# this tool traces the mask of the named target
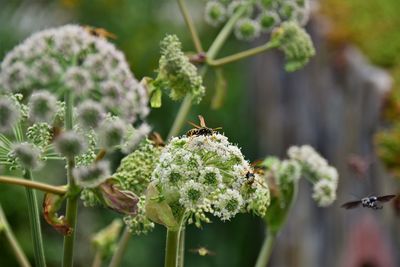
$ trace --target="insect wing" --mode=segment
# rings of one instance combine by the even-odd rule
[[[387,196],[382,196],[377,198],[378,201],[383,202],[387,202],[394,198],[395,197],[397,196],[395,195],[385,195]]]
[[[359,201],[351,201],[353,202],[349,202],[342,204],[344,205],[340,206],[346,209],[352,209],[357,207],[363,202]]]

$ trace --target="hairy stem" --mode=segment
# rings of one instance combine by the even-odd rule
[[[128,227],[125,227],[123,234],[122,234],[117,246],[117,248],[113,256],[109,265],[109,267],[118,267],[120,264],[122,260],[124,253],[125,252],[129,242],[131,235],[131,234],[128,229]]]
[[[164,267],[177,267],[178,261],[178,256],[179,238],[180,230],[178,229],[167,229],[166,249],[165,256],[165,263]]]
[[[267,266],[271,256],[274,242],[276,238],[276,234],[270,231],[267,231],[267,235],[264,240],[263,244],[258,257],[255,267],[265,267]]]
[[[75,241],[77,220],[78,202],[78,195],[79,189],[76,184],[72,172],[75,165],[75,158],[71,158],[67,160],[67,177],[70,195],[67,199],[66,210],[66,222],[70,225],[73,230],[72,234],[64,237],[63,261],[62,266],[65,267],[72,267],[73,263],[74,245]],[[72,92],[68,90],[65,94],[65,101],[66,105],[65,114],[65,126],[66,130],[71,130],[73,126],[73,104],[74,100]]]
[[[36,192],[30,188],[26,188],[26,193],[28,201],[28,212],[33,241],[34,246],[35,260],[35,266],[41,267],[45,267],[46,265],[43,243],[41,228],[40,218]],[[24,176],[24,178],[28,180],[33,180],[32,175],[30,171],[26,170]]]
[[[38,182],[32,180],[28,180],[20,178],[4,176],[0,176],[0,183],[7,184],[18,185],[34,189],[41,190],[41,191],[55,194],[59,195],[63,195],[67,192],[67,188],[64,186],[55,186],[44,183]]]
[[[194,44],[195,48],[198,53],[201,53],[205,50],[203,50],[201,42],[199,36],[195,27],[192,19],[186,5],[185,0],[178,0],[178,4],[181,12],[191,35],[192,40]]]
[[[269,42],[265,44],[245,51],[244,51],[228,56],[224,57],[220,59],[213,60],[208,58],[207,60],[207,64],[214,67],[218,67],[227,64],[243,59],[249,57],[262,53],[272,48],[276,47],[277,46],[273,43]]]
[[[4,212],[0,204],[0,224],[1,228],[0,233],[3,232],[6,236],[6,237],[10,244],[12,251],[13,251],[18,262],[21,267],[31,267],[31,266],[27,258],[19,244],[12,231],[5,216]]]

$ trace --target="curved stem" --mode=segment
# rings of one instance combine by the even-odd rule
[[[125,227],[124,231],[118,243],[117,248],[113,256],[109,265],[109,267],[117,267],[119,266],[121,262],[125,251],[128,245],[129,239],[130,241],[131,234],[128,229],[128,227]]]
[[[267,235],[264,241],[257,260],[255,267],[265,267],[267,266],[271,256],[274,242],[276,238],[276,234],[270,231],[267,231]]]
[[[63,261],[62,266],[65,267],[73,267],[73,259],[74,247],[76,231],[77,220],[78,202],[78,193],[79,189],[75,182],[72,172],[75,165],[75,158],[71,158],[67,160],[67,175],[68,185],[70,189],[71,195],[68,197],[66,207],[66,222],[70,225],[73,230],[72,234],[64,237]],[[67,130],[71,130],[73,126],[73,100],[74,100],[72,92],[71,93],[68,89],[65,94],[65,101],[66,105],[65,114],[65,127]]]
[[[190,32],[192,40],[195,46],[195,48],[198,53],[202,53],[204,51],[202,47],[201,42],[195,27],[193,21],[187,8],[186,4],[184,0],[178,0],[178,4],[181,12],[184,18],[186,24]]]
[[[31,267],[31,266],[26,256],[20,246],[11,229],[6,218],[3,210],[0,204],[0,222],[2,230],[0,230],[0,234],[3,231],[5,233],[6,237],[9,242],[12,249],[20,266],[23,267]]]
[[[0,176],[0,183],[6,184],[19,185],[29,188],[40,190],[42,191],[59,195],[63,195],[67,192],[67,188],[63,186],[53,186],[45,183],[37,182],[32,180],[28,180],[20,178],[4,176]]]
[[[42,235],[41,230],[41,225],[40,221],[39,208],[37,200],[37,196],[35,191],[29,188],[26,188],[26,192],[28,203],[28,211],[30,226],[32,233],[32,237],[34,246],[35,258],[35,266],[42,267],[46,266]],[[32,175],[30,171],[26,170],[24,176],[24,178],[28,180],[32,180]]]
[[[168,139],[174,136],[178,135],[186,119],[192,105],[192,97],[188,94],[187,94],[184,99],[176,116],[170,131],[167,138]]]
[[[224,57],[220,59],[213,60],[211,59],[207,59],[207,64],[214,67],[217,67],[230,63],[249,57],[253,56],[257,54],[262,53],[272,48],[276,47],[277,46],[273,43],[269,42],[265,44],[254,48],[243,51],[229,56]]]
[[[180,230],[178,229],[167,229],[166,249],[165,256],[165,263],[164,267],[177,267],[178,260],[178,256],[179,238]]]

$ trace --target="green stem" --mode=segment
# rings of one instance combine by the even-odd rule
[[[79,188],[76,184],[72,172],[75,165],[75,158],[71,158],[67,160],[67,175],[68,185],[70,189],[71,195],[68,197],[66,207],[66,222],[70,225],[73,230],[72,234],[64,237],[63,261],[62,266],[65,267],[72,267],[73,263],[74,245],[75,241],[77,220],[78,202],[78,196]],[[65,126],[66,130],[71,130],[73,127],[73,106],[74,98],[72,93],[68,89],[65,94],[65,102],[66,106],[65,113]]]
[[[113,256],[109,265],[109,267],[118,267],[120,264],[122,260],[124,253],[125,252],[129,242],[131,235],[131,234],[128,229],[128,227],[125,227],[124,231],[118,243],[117,248]]]
[[[273,43],[269,42],[265,44],[245,51],[244,51],[228,56],[224,57],[220,59],[213,60],[211,59],[207,59],[207,64],[214,67],[217,67],[230,63],[249,57],[262,53],[272,48],[276,47],[277,46]]]
[[[2,230],[0,230],[0,233],[3,232],[5,233],[6,237],[9,242],[18,262],[21,267],[31,267],[31,266],[26,256],[20,246],[11,229],[9,225],[1,205],[0,206],[0,222]]]
[[[210,47],[207,53],[207,58],[212,60],[213,59],[214,59],[231,33],[236,23],[244,13],[248,7],[248,4],[243,4],[230,18],[228,21],[221,30],[220,32]]]
[[[43,244],[41,229],[39,210],[36,192],[30,188],[26,188],[26,192],[28,203],[28,212],[34,247],[35,259],[35,266],[42,267],[46,266]],[[32,173],[26,169],[24,176],[25,179],[29,180],[33,180]]]
[[[94,258],[92,265],[92,267],[101,267],[102,263],[102,256],[100,251],[97,251]]]
[[[193,42],[195,46],[195,48],[198,53],[202,53],[204,51],[202,47],[200,39],[195,27],[193,21],[187,8],[186,4],[184,0],[178,0],[178,4],[186,24],[190,32],[192,39]]]
[[[185,246],[185,226],[183,225],[180,231],[179,241],[178,256],[178,267],[182,267],[184,266],[184,262]]]
[[[234,26],[238,19],[242,16],[246,9],[248,5],[243,5],[243,6],[236,11],[236,12],[229,20],[222,29],[210,47],[207,53],[206,58],[210,61],[212,61],[220,50],[232,31]],[[186,95],[181,105],[174,122],[168,135],[168,139],[179,134],[180,131],[184,124],[191,107],[192,103],[192,99],[190,95]],[[207,71],[207,66],[204,66],[200,72],[200,76],[204,77]]]
[[[271,256],[274,242],[276,238],[276,234],[270,231],[267,231],[267,235],[264,241],[257,260],[255,267],[265,267],[267,266]]]
[[[0,183],[8,184],[19,185],[29,188],[35,189],[59,195],[63,195],[67,192],[67,188],[63,186],[53,186],[45,183],[37,182],[32,180],[28,180],[14,177],[0,176]]]
[[[165,256],[165,263],[164,267],[177,267],[178,260],[178,256],[179,238],[180,230],[178,229],[167,229],[166,249]]]

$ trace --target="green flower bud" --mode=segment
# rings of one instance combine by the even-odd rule
[[[240,19],[236,24],[234,33],[236,37],[240,40],[250,41],[254,39],[259,36],[260,32],[260,26],[259,22],[248,18],[242,18],[244,19]]]
[[[279,28],[274,31],[271,38],[271,42],[274,43],[284,52],[286,59],[285,69],[290,72],[295,71],[299,69],[305,65],[315,54],[315,50],[312,42],[310,37],[297,23],[293,22],[284,22]]]
[[[271,31],[274,27],[280,23],[280,19],[278,15],[274,12],[270,11],[263,11],[258,17],[258,21],[261,27],[261,29],[263,32],[267,32]]]
[[[220,3],[216,1],[208,1],[205,8],[205,21],[209,24],[213,26],[217,26],[224,22],[226,18],[226,8]]]
[[[153,222],[148,219],[146,215],[145,203],[145,197],[144,195],[140,197],[140,199],[138,203],[138,212],[136,216],[132,217],[133,216],[128,216],[124,217],[124,221],[128,228],[131,233],[137,235],[146,234],[151,231],[152,231],[155,226]]]
[[[160,90],[170,90],[169,96],[174,100],[180,100],[188,94],[190,94],[194,103],[199,103],[204,95],[205,94],[205,90],[201,76],[198,75],[196,67],[190,63],[189,58],[182,52],[181,43],[176,35],[168,35],[161,41],[161,56],[159,63],[158,75],[155,81],[148,81],[148,85],[151,97],[151,103],[156,106],[160,106],[161,97],[160,94]]]

